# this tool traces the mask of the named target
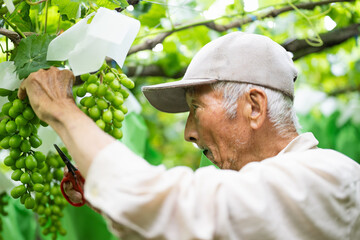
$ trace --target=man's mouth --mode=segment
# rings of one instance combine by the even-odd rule
[[[214,158],[210,150],[206,149],[205,150],[204,148],[203,153],[212,163],[216,164],[216,161],[215,163]]]

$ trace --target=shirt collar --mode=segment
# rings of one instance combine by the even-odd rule
[[[317,148],[317,146],[319,142],[318,141],[311,132],[309,132],[301,134],[292,140],[278,155],[279,155],[290,152],[298,152]]]

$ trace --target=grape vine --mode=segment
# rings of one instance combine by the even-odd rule
[[[105,62],[97,73],[91,74],[85,74],[81,75],[81,79],[85,83],[76,90],[76,95],[82,98],[79,105],[80,109],[95,121],[96,121],[97,126],[117,139],[121,139],[123,135],[121,129],[124,116],[128,110],[123,104],[125,99],[127,98],[129,94],[126,90],[126,88],[130,89],[134,87],[134,83],[124,74],[118,72],[115,68],[110,68]]]

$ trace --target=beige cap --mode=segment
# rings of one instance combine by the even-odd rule
[[[142,87],[142,90],[145,96],[154,107],[161,111],[172,113],[183,112],[189,111],[185,96],[185,88],[192,86],[215,83],[220,81],[224,81],[255,84],[273,89],[278,90],[293,98],[294,92],[294,82],[297,76],[297,72],[289,53],[281,46],[267,37],[260,35],[238,32],[233,32],[219,38],[207,44],[195,55],[188,68],[182,80],[173,82]]]

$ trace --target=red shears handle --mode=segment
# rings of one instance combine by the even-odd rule
[[[85,182],[85,180],[82,176],[78,170],[75,171],[75,176],[73,176],[71,172],[68,172],[63,178],[60,184],[60,188],[63,195],[68,202],[73,206],[79,207],[84,205],[86,202],[84,195],[83,186]],[[73,186],[74,190],[75,190],[81,193],[82,198],[81,202],[77,203],[72,202],[68,196],[65,193],[63,186],[65,182],[71,182]]]

